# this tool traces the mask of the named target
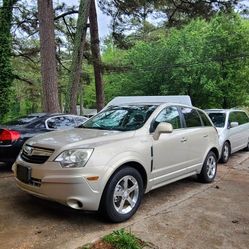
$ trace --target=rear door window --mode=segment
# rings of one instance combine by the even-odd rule
[[[88,118],[82,117],[76,117],[78,116],[74,117],[76,122],[77,126],[82,125],[87,119]]]
[[[48,128],[53,129],[62,129],[71,128],[76,126],[76,124],[73,117],[69,116],[56,116],[58,117],[54,117],[47,119],[47,124]]]
[[[239,125],[245,124],[249,122],[249,119],[246,113],[244,112],[237,112],[237,118]]]
[[[212,124],[208,118],[202,111],[198,111],[199,114],[201,118],[203,125],[204,126],[212,126]]]
[[[196,127],[201,127],[202,125],[202,123],[199,115],[197,111],[197,110],[190,108],[185,107],[181,107],[181,111],[184,117],[186,126],[187,128]]]

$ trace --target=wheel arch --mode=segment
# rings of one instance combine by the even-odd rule
[[[229,139],[228,139],[224,141],[223,146],[227,141],[230,147],[230,155],[231,153],[231,143]]]
[[[144,187],[144,191],[146,189],[148,181],[148,177],[145,169],[142,164],[136,161],[130,161],[123,163],[113,171],[108,180],[106,183],[105,188],[111,179],[115,174],[117,172],[126,167],[130,167],[136,169],[140,174],[142,178]]]
[[[221,155],[219,155],[219,150],[215,147],[211,148],[210,151],[211,151],[216,155],[217,159],[218,161]]]
[[[135,161],[130,161],[122,164],[114,170],[106,182],[105,186],[101,195],[100,203],[99,208],[101,208],[106,191],[106,189],[109,183],[116,173],[117,172],[126,167],[130,167],[136,169],[140,174],[142,178],[143,182],[143,187],[144,193],[147,187],[148,181],[148,177],[145,169],[142,164],[139,163]]]

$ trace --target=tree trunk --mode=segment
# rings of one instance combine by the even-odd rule
[[[42,82],[44,98],[44,111],[51,113],[56,112],[60,112],[58,93],[57,71],[56,68],[56,52],[54,28],[54,22],[53,5],[52,0],[38,0],[38,15],[39,23],[40,43],[41,65],[41,70]]]
[[[68,91],[69,94],[66,95],[66,112],[76,114],[77,112],[77,94],[79,86],[80,79],[82,67],[83,53],[84,45],[86,38],[87,26],[87,22],[89,15],[90,4],[91,0],[81,0],[80,2],[78,18],[77,23],[76,35],[75,35],[73,51],[72,59],[71,70],[69,78]]]
[[[104,91],[104,87],[102,71],[102,65],[101,60],[99,42],[100,44],[99,38],[98,25],[96,8],[95,4],[95,0],[91,1],[89,17],[90,24],[91,44],[91,48],[93,60],[94,72],[95,78],[96,98],[97,111],[100,111],[104,106],[105,100]]]
[[[11,58],[11,46],[12,48],[11,30],[12,14],[13,6],[18,0],[3,0],[0,9],[0,115],[0,121],[6,113],[10,110],[10,98],[11,88],[12,82],[14,77],[12,73]]]
[[[84,86],[83,85],[83,80],[81,83],[79,96],[80,100],[80,115],[83,116],[84,114],[84,101],[83,94],[84,96],[83,91]]]

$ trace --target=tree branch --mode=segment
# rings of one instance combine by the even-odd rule
[[[14,76],[13,74],[14,78],[20,81],[22,81],[26,83],[31,86],[34,86],[35,84],[35,82],[29,79],[23,77],[19,75],[14,74]]]
[[[67,12],[60,14],[62,15],[58,15],[58,16],[53,19],[55,20],[59,20],[57,19],[63,18],[68,15],[77,14],[78,14],[79,11],[77,10],[72,10]]]

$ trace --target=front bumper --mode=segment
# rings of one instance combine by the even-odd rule
[[[87,178],[90,174],[84,174],[85,168],[79,169],[62,169],[57,162],[47,162],[41,165],[38,165],[27,163],[21,160],[17,160],[12,167],[16,180],[17,186],[22,190],[28,193],[44,199],[52,200],[68,206],[75,209],[89,210],[96,211],[98,210],[102,192],[101,185],[98,181],[93,182],[88,181]],[[19,180],[16,173],[18,165],[20,165],[31,168],[31,180],[29,183],[25,183]]]

